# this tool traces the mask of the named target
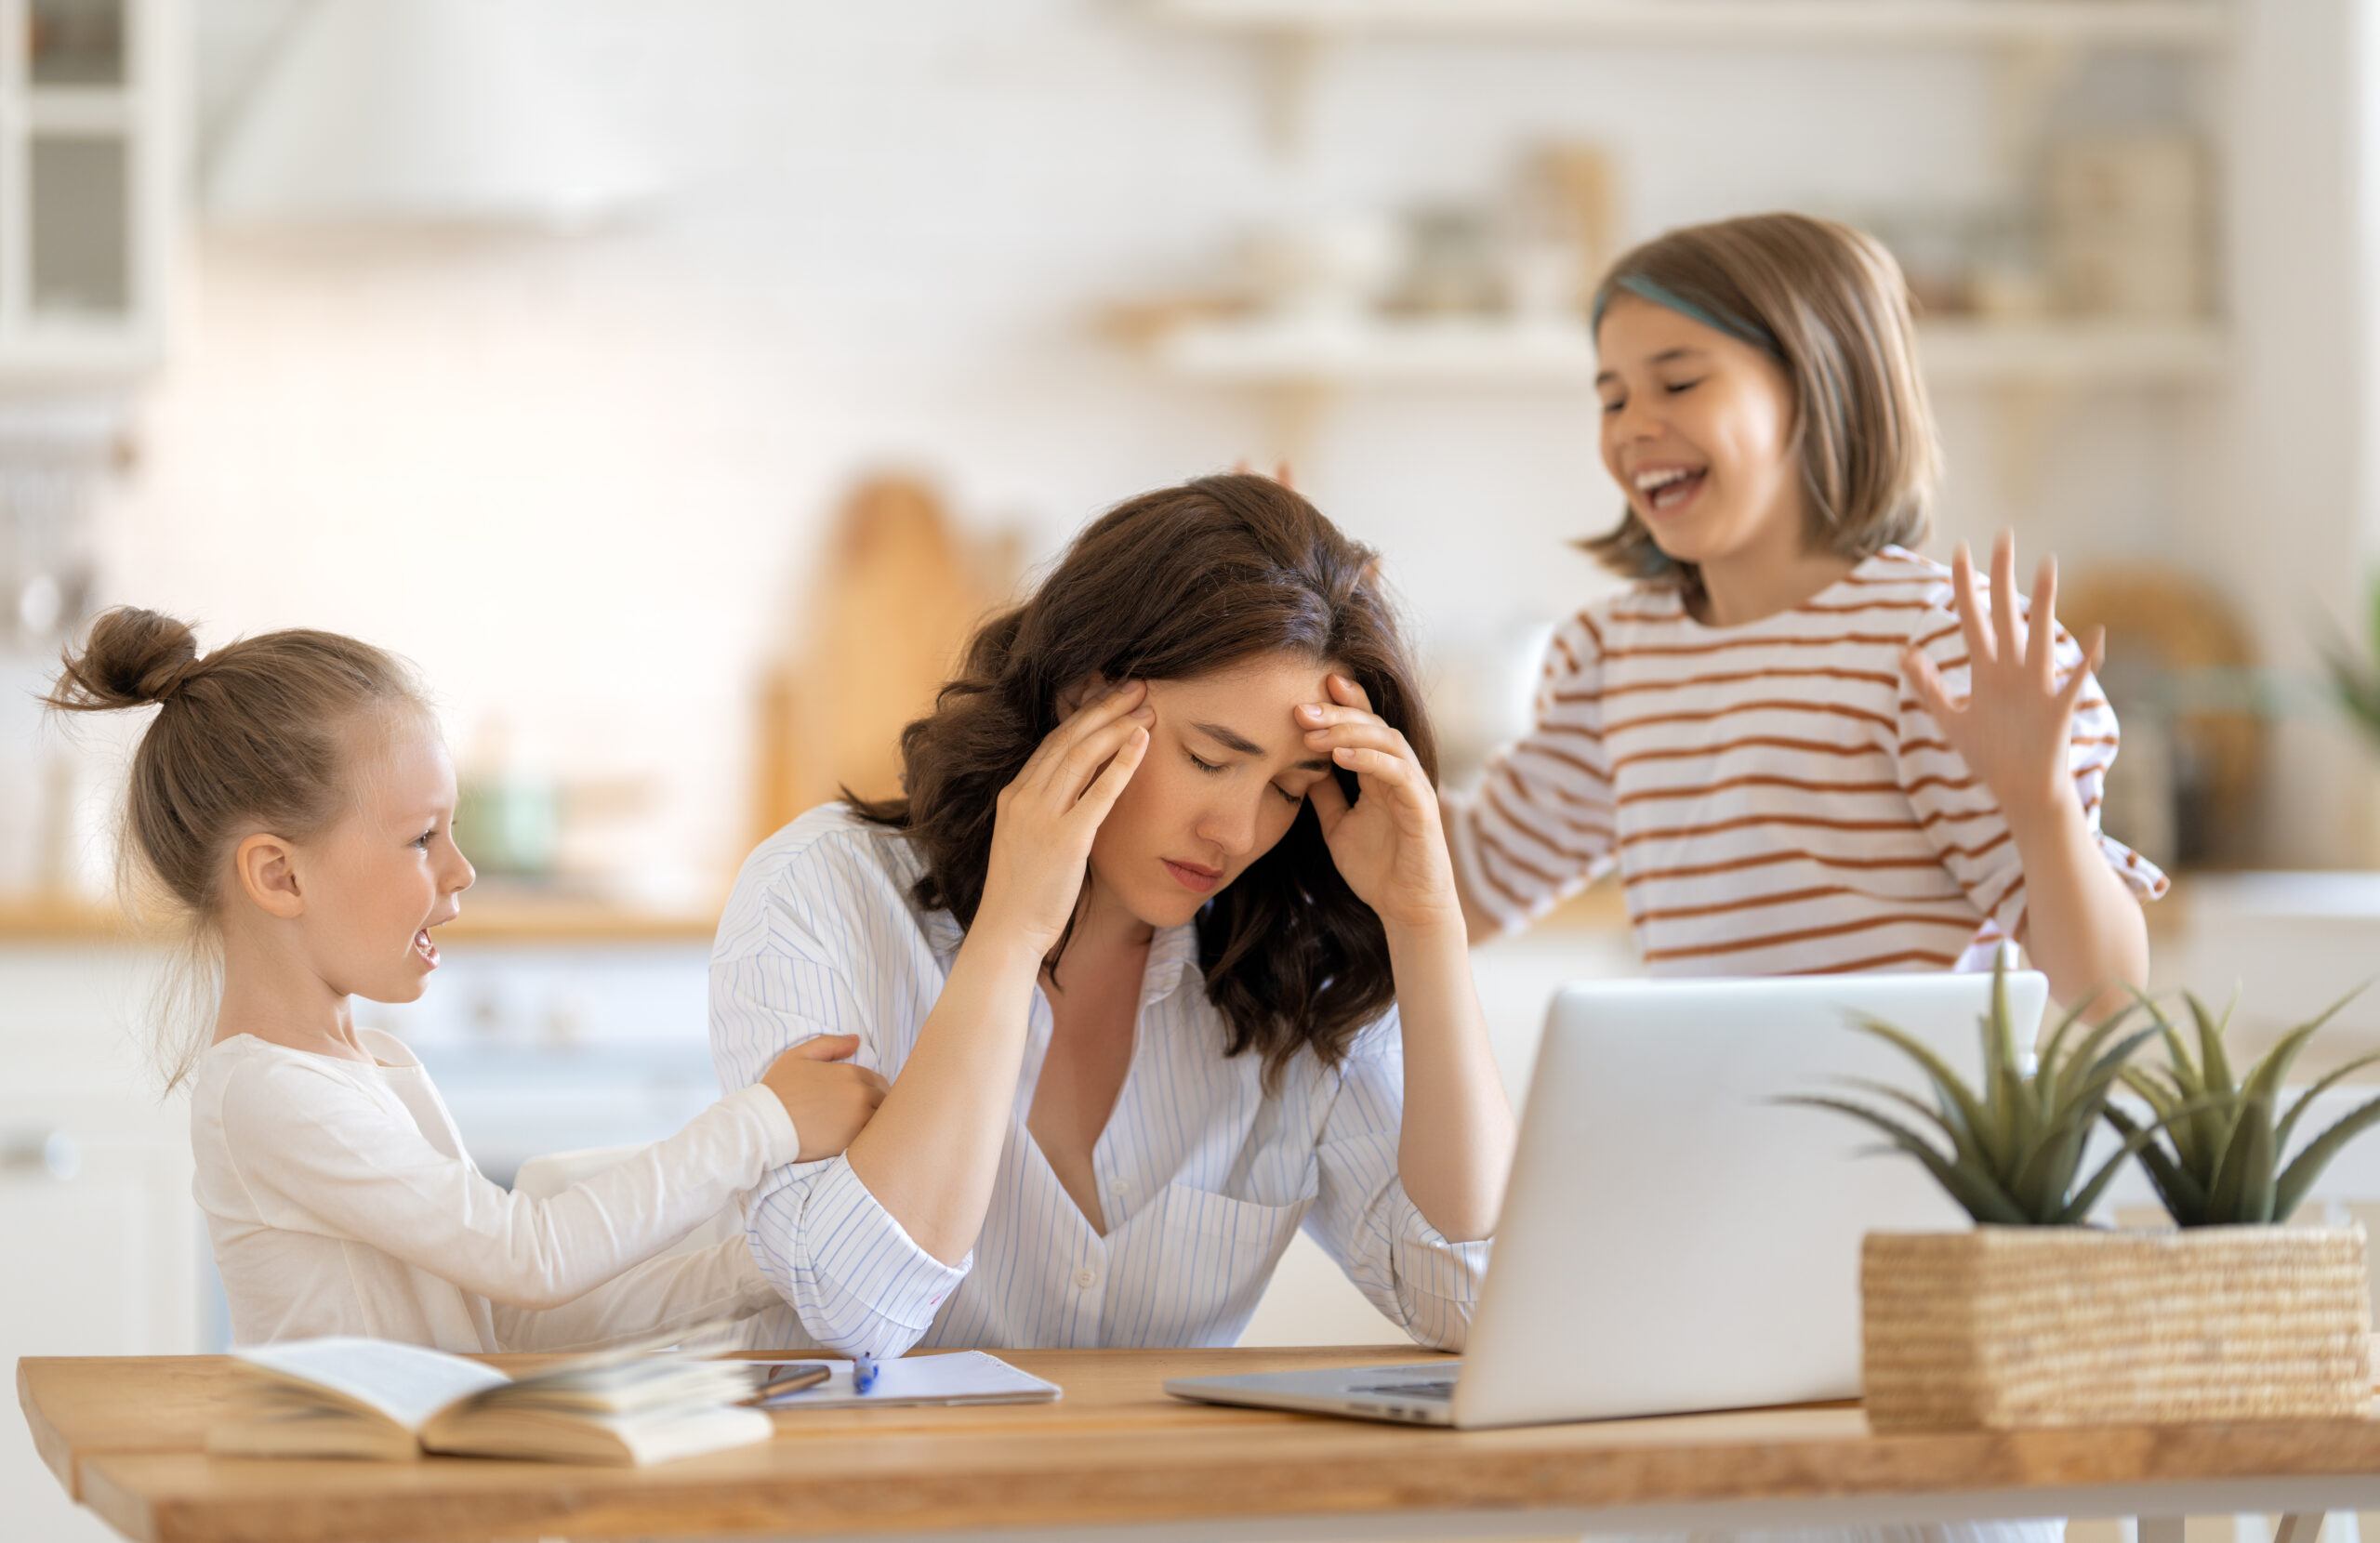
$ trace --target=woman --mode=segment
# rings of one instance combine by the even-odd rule
[[[932,713],[903,734],[906,798],[813,810],[760,846],[740,873],[712,956],[712,1046],[725,1086],[745,1086],[785,1047],[823,1034],[858,1035],[857,1062],[893,1079],[877,1115],[841,1157],[777,1170],[747,1210],[755,1258],[795,1311],[801,1339],[845,1352],[898,1353],[917,1344],[1031,1347],[1231,1344],[1244,1327],[1293,1231],[1302,1223],[1377,1307],[1425,1345],[1460,1348],[1484,1266],[1514,1138],[1468,966],[1463,919],[1434,792],[1434,744],[1369,553],[1278,482],[1244,475],[1210,478],[1128,501],[1086,529],[1032,599],[985,625]]]

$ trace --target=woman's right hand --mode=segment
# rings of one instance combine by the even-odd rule
[[[796,1045],[782,1053],[761,1075],[760,1082],[777,1095],[795,1126],[800,1143],[798,1161],[812,1162],[840,1154],[872,1117],[890,1088],[885,1078],[871,1069],[848,1063],[847,1060],[860,1046],[858,1035],[824,1034]]]
[[[1144,756],[1155,714],[1146,705],[1146,684],[1131,680],[1073,711],[1044,741],[997,800],[996,826],[975,929],[1012,930],[1038,959],[1057,945],[1078,903],[1093,837]]]

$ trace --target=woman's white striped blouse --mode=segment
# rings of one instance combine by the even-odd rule
[[[1675,588],[1644,586],[1590,608],[1555,631],[1530,733],[1492,759],[1481,789],[1458,810],[1452,837],[1469,891],[1508,930],[1516,929],[1616,864],[1647,969],[1659,975],[1759,975],[1989,966],[1998,943],[2022,926],[2026,895],[2018,853],[1993,796],[1950,746],[1903,679],[1900,652],[1912,643],[1932,658],[1954,697],[1967,689],[1967,655],[1946,567],[1890,547],[1800,607],[1738,627],[1710,627],[1692,619]],[[2119,739],[2115,717],[2095,681],[2083,691],[2073,723],[2067,764],[2092,827]],[[2143,899],[2164,892],[2165,877],[2117,841],[2100,835],[2106,859]],[[2081,648],[2060,627],[2056,640],[2062,678],[2081,664]]]
[[[1203,991],[1192,928],[1159,930],[1150,947],[1132,1061],[1116,1108],[1091,1155],[1105,1227],[1094,1231],[1057,1180],[1025,1126],[1051,1022],[1046,1000],[1035,991],[1025,1062],[987,1217],[972,1253],[951,1268],[919,1248],[840,1158],[775,1169],[747,1200],[747,1233],[759,1267],[792,1307],[760,1329],[772,1346],[895,1354],[915,1345],[1031,1348],[1232,1345],[1244,1329],[1281,1255],[1301,1225],[1338,1261],[1371,1302],[1425,1346],[1460,1349],[1489,1250],[1487,1242],[1451,1244],[1423,1220],[1396,1177],[1403,1074],[1395,1010],[1365,1030],[1338,1069],[1301,1053],[1268,1096],[1255,1055],[1225,1058],[1226,1025]],[[762,844],[742,868],[722,920],[711,961],[710,1028],[721,1086],[747,1087],[786,1047],[825,1033],[860,1035],[855,1060],[896,1080],[941,991],[963,934],[947,912],[920,912],[909,897],[920,864],[905,835],[859,822],[838,804],[812,811]]]

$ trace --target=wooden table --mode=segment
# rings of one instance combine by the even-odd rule
[[[1009,1352],[1007,1359],[1065,1388],[1054,1405],[786,1413],[772,1444],[638,1470],[443,1457],[409,1464],[209,1459],[204,1431],[226,1405],[227,1362],[217,1357],[26,1359],[17,1368],[20,1402],[39,1448],[61,1483],[125,1536],[149,1543],[473,1543],[477,1540],[958,1536],[1013,1529],[1145,1538],[1554,1535],[1593,1529],[1809,1524],[2040,1516],[2380,1510],[2380,1419],[1875,1438],[1851,1405],[1462,1432],[1197,1405],[1167,1398],[1166,1377],[1421,1360],[1410,1347],[1297,1351]],[[550,1357],[496,1357],[516,1370]]]

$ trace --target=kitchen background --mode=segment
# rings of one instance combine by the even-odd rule
[[[1384,551],[1426,658],[1457,778],[1520,723],[1544,629],[1608,584],[1568,543],[1617,517],[1597,457],[1581,292],[1619,247],[1679,223],[1787,205],[1860,221],[1895,245],[1925,303],[1927,368],[1952,468],[1934,551],[2006,527],[2066,560],[2069,617],[2107,622],[2127,742],[2108,819],[2183,877],[2157,915],[2160,979],[2246,986],[2245,1016],[2269,1026],[2360,980],[2380,943],[2376,761],[2323,684],[2322,646],[2360,647],[2380,481],[2373,7],[2361,0],[923,0],[891,7],[740,0],[0,0],[0,1218],[17,1243],[0,1274],[0,1354],[213,1349],[223,1329],[188,1196],[182,1116],[139,1068],[147,957],[110,906],[112,798],[135,724],[46,724],[31,700],[90,610],[128,600],[198,619],[206,641],[297,623],[356,632],[415,658],[437,691],[464,772],[482,882],[425,1003],[364,1014],[417,1042],[492,1175],[542,1152],[651,1139],[716,1095],[704,1040],[704,949],[734,868],[758,837],[843,781],[885,785],[889,735],[925,696],[956,637],[1106,504],[1187,475],[1285,458],[1324,509]],[[1634,965],[1606,893],[1479,957],[1501,1062],[1517,1097],[1552,985]],[[1387,1328],[1302,1244],[1250,1338],[1378,1340]],[[0,1531],[31,1540],[99,1536],[38,1478],[20,1430],[0,1421],[0,1488],[51,1508]],[[2378,1003],[2333,1048],[2380,1037]]]

